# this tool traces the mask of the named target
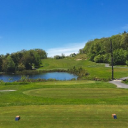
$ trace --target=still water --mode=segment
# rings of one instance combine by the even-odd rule
[[[32,79],[40,79],[38,78],[43,79],[47,79],[45,80],[49,79],[64,80],[70,80],[74,78],[77,79],[78,75],[77,77],[76,75],[65,72],[52,72],[48,73],[44,73],[33,75],[29,75],[29,78]],[[21,79],[21,75],[17,75],[11,74],[13,75],[0,75],[0,80],[3,80],[5,82],[11,82],[16,81]]]

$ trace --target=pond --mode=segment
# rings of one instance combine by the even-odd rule
[[[70,80],[74,78],[75,79],[77,79],[78,76],[75,75],[70,73],[64,72],[50,72],[48,73],[44,73],[33,75],[29,75],[29,78],[32,79],[40,79],[38,78],[43,79],[49,80],[47,79],[65,80]],[[16,81],[21,79],[21,75],[17,75],[14,74],[10,75],[0,75],[0,80],[3,80],[5,82],[11,82]]]

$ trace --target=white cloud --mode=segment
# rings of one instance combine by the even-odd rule
[[[128,24],[127,24],[123,27],[122,28],[122,29],[127,30],[128,30]]]
[[[68,44],[65,46],[57,48],[52,48],[47,50],[48,56],[49,57],[54,57],[56,55],[62,55],[62,53],[66,56],[71,54],[72,53],[78,53],[79,51],[79,49],[84,48],[86,42],[82,42],[84,43],[76,43]]]

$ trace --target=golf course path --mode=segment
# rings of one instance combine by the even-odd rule
[[[123,83],[122,84],[122,80],[128,79],[128,77],[123,77],[125,78],[119,78],[121,79],[109,81],[109,83],[115,84],[117,87],[118,88],[128,88],[128,85]]]

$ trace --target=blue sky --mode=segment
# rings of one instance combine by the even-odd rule
[[[96,38],[109,37],[113,35],[121,33],[128,30],[128,14],[127,12],[128,0],[0,0],[0,54],[13,53],[24,49],[26,50],[38,48],[45,50],[48,54],[48,56],[60,55],[62,54],[68,55],[75,52],[76,53],[82,48],[84,47],[86,42]]]

